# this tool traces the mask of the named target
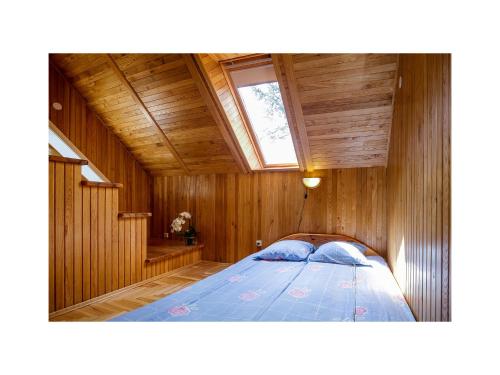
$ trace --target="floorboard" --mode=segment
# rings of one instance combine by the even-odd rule
[[[176,269],[170,272],[166,273],[160,277],[118,294],[114,294],[106,298],[105,296],[97,301],[50,318],[50,321],[105,321],[124,313],[153,302],[177,291],[224,269],[231,264],[206,261],[200,261],[200,262]]]

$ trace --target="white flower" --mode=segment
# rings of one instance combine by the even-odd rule
[[[183,222],[181,218],[177,217],[179,218],[174,219],[171,225],[172,231],[173,232],[179,232],[181,231]]]
[[[178,217],[173,220],[171,226],[171,232],[178,232],[182,231],[182,225],[186,223],[186,219],[191,219],[191,214],[188,212],[181,212]]]

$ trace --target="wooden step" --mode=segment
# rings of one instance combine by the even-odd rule
[[[82,186],[96,187],[100,187],[119,188],[123,188],[123,184],[119,183],[107,182],[101,182],[84,180],[80,182]]]
[[[83,159],[68,158],[66,157],[54,155],[49,155],[49,161],[55,162],[68,163],[73,164],[88,165],[88,161]]]
[[[150,217],[153,215],[149,212],[119,212],[118,215],[119,218],[139,218]]]
[[[150,239],[148,243],[147,252],[145,263],[152,263],[171,258],[178,256],[182,254],[194,251],[199,251],[201,254],[201,249],[204,249],[204,244],[199,243],[195,245],[190,246],[186,246],[183,241],[172,240],[164,239]]]

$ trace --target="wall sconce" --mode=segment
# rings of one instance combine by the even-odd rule
[[[303,183],[306,188],[313,189],[319,186],[321,179],[320,177],[304,177],[302,180]]]

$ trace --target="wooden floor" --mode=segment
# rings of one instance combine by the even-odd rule
[[[118,291],[109,296],[104,296],[100,297],[93,302],[88,303],[83,306],[72,309],[63,313],[56,313],[51,315],[50,321],[105,321],[121,314],[153,302],[177,291],[195,282],[205,278],[224,269],[231,264],[225,263],[221,263],[206,261],[201,261],[197,263],[182,267],[159,276],[151,280],[140,283],[123,291]]]

